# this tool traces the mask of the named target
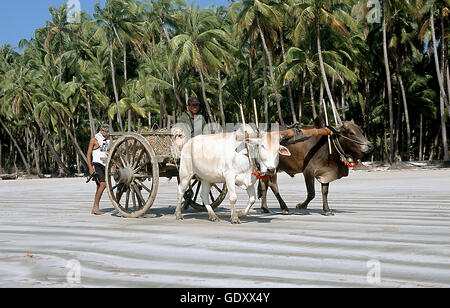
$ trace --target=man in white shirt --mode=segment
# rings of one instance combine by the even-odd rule
[[[106,213],[100,211],[99,207],[99,203],[104,191],[106,187],[105,174],[106,160],[107,156],[107,152],[109,148],[109,136],[110,128],[108,124],[103,124],[98,134],[94,135],[96,136],[90,140],[89,147],[87,153],[87,158],[88,162],[89,172],[92,175],[95,171],[97,175],[97,188],[94,201],[94,205],[91,214],[96,215],[102,215]]]

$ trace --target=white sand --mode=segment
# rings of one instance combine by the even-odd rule
[[[316,184],[317,196],[306,212],[295,211],[295,205],[307,196],[302,175],[292,179],[284,175],[280,177],[281,192],[291,210],[291,215],[282,215],[275,198],[270,193],[269,206],[276,214],[260,214],[258,203],[241,225],[230,225],[228,199],[217,212],[222,221],[216,223],[208,221],[207,214],[189,210],[184,221],[176,221],[173,214],[176,201],[176,183],[162,178],[157,200],[147,216],[140,219],[124,219],[116,215],[105,191],[101,207],[109,212],[101,217],[90,216],[95,184],[84,184],[84,179],[59,179],[8,181],[0,181],[0,287],[247,287],[251,288],[272,287],[450,287],[450,170],[410,170],[377,172],[353,171],[348,178],[330,184],[329,203],[337,216],[323,217],[320,186]],[[69,283],[66,275],[77,272],[68,267],[70,259],[80,263],[80,283]],[[239,192],[238,208],[243,208],[247,200],[246,193]],[[380,285],[370,284],[376,276],[379,264]]]

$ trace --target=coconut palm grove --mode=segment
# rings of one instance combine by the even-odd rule
[[[333,109],[342,120],[356,122],[376,147],[366,160],[389,162],[416,160],[449,160],[447,131],[450,112],[450,79],[448,57],[450,0],[252,0],[230,1],[228,5],[201,8],[183,0],[106,0],[104,7],[95,4],[93,16],[83,11],[74,19],[67,5],[49,8],[51,19],[46,21],[46,26],[35,30],[31,40],[21,40],[18,47],[0,43],[0,174],[22,173],[42,176],[46,174],[68,175],[87,172],[86,150],[90,139],[103,123],[109,123],[115,131],[135,131],[171,127],[185,109],[187,98],[194,96],[200,100],[205,119],[211,123],[237,123],[240,119],[240,104],[244,107],[246,121],[254,121],[253,105],[255,101],[260,122],[290,125],[294,123],[313,124],[315,119],[327,115],[330,125],[335,125]]]

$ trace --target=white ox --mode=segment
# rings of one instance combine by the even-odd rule
[[[246,144],[259,169],[259,175],[275,175],[279,160],[279,154],[290,156],[289,150],[280,144],[279,132],[267,132],[256,138],[244,138],[242,133],[235,132],[210,135],[202,135],[195,137],[187,142],[182,149],[179,174],[180,178],[178,189],[178,201],[175,215],[178,220],[183,219],[181,212],[181,206],[184,195],[189,186],[191,180],[195,175],[201,182],[201,198],[207,209],[210,221],[219,221],[217,216],[210,205],[209,194],[212,185],[218,183],[226,183],[229,193],[229,198],[232,207],[231,218],[231,223],[240,223],[240,218],[245,217],[256,200],[256,187],[257,179],[254,173],[254,169],[246,149]],[[246,190],[250,201],[244,211],[236,212],[236,186]]]

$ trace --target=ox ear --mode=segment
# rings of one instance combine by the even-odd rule
[[[280,155],[287,156],[291,156],[291,154],[288,148],[285,147],[280,145],[279,152]]]

